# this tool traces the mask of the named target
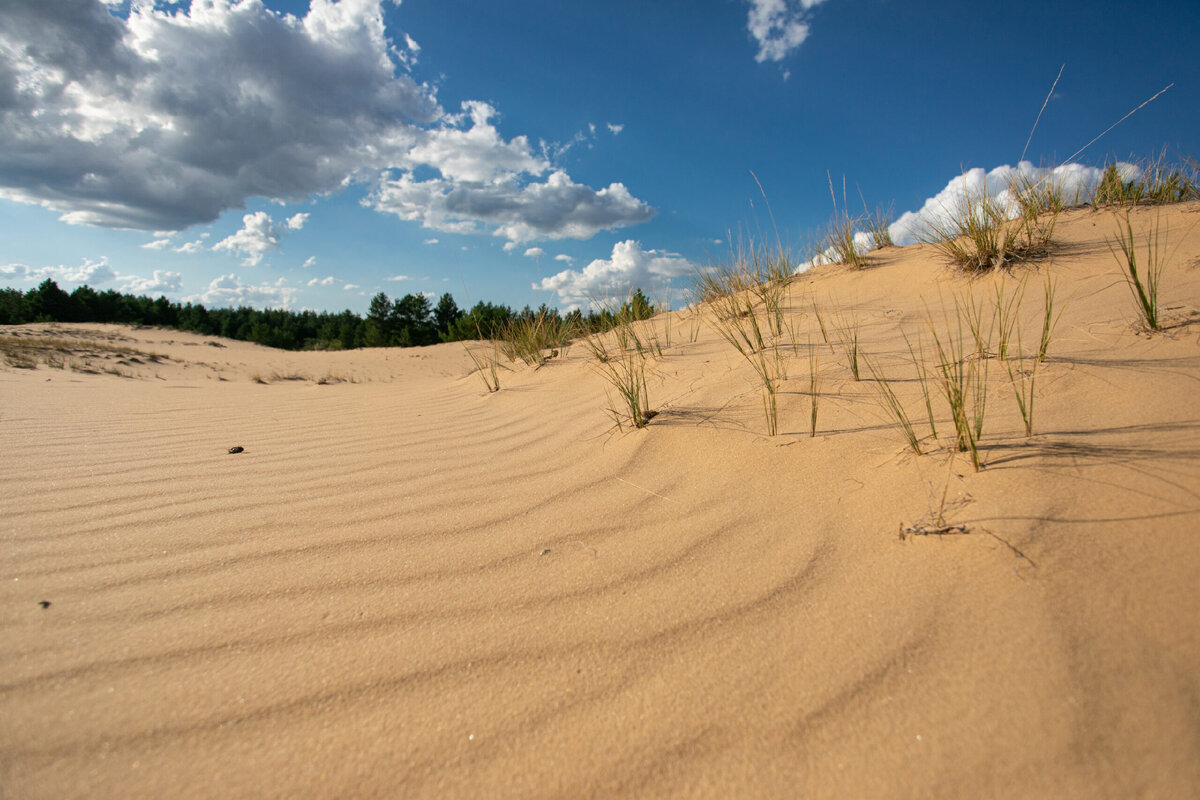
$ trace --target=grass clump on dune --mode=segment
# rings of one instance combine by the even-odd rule
[[[1115,162],[1106,166],[1093,198],[1093,204],[1097,207],[1143,204],[1161,205],[1200,199],[1200,177],[1194,160],[1185,166],[1167,164],[1164,151],[1157,158],[1139,165],[1120,165]]]
[[[778,406],[777,397],[779,385],[786,377],[785,362],[779,350],[778,336],[772,336],[772,329],[769,322],[764,336],[764,326],[760,324],[753,303],[749,297],[743,295],[729,298],[723,303],[725,314],[718,314],[713,323],[714,329],[748,362],[758,378],[763,390],[763,407],[769,437],[778,434]]]
[[[541,367],[550,356],[557,355],[557,348],[563,347],[572,339],[575,329],[569,320],[562,318],[543,307],[538,313],[519,316],[506,325],[500,332],[499,347],[504,356],[513,362],[519,360],[530,366]]]
[[[823,236],[823,256],[834,263],[842,263],[854,269],[863,269],[866,265],[866,255],[858,245],[855,238],[855,234],[859,221],[849,214],[845,200],[845,182],[843,178],[843,207],[839,209],[834,192],[831,175],[827,171],[827,176],[831,198],[834,208],[833,216]]]
[[[922,454],[919,438],[905,409],[893,390],[878,364],[871,357],[864,357],[863,360],[873,379],[873,383],[880,405],[902,433],[910,448],[918,455]]]
[[[1146,261],[1139,261],[1138,246],[1127,211],[1116,242],[1109,241],[1110,250],[1122,269],[1122,274],[1134,298],[1142,322],[1150,331],[1158,331],[1161,327],[1159,300],[1159,288],[1165,260],[1162,251],[1158,220],[1145,236]]]
[[[1054,227],[1055,215],[1039,214],[1036,197],[1023,202],[1018,199],[1018,213],[1014,218],[1002,202],[984,192],[966,193],[957,208],[949,209],[941,220],[929,222],[921,238],[926,243],[930,244],[954,266],[963,272],[974,273],[1010,268],[1016,263],[1047,255]]]
[[[474,365],[477,373],[480,377],[489,393],[499,391],[500,385],[498,378],[498,374],[501,358],[498,346],[494,340],[477,349],[473,349],[467,344],[466,352]]]
[[[975,471],[981,468],[978,449],[983,430],[986,407],[987,373],[988,359],[968,354],[963,346],[964,340],[961,310],[956,313],[956,326],[952,328],[947,319],[946,329],[940,336],[930,317],[929,324],[936,355],[938,385],[951,410],[951,417],[955,430],[955,441],[958,452],[969,452]]]
[[[637,429],[645,427],[654,414],[649,408],[649,400],[646,379],[646,360],[643,353],[628,351],[617,358],[598,363],[597,371],[617,394],[617,402],[609,395],[610,404],[608,411],[619,429],[624,429],[625,425]]]

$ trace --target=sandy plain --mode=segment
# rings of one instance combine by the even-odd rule
[[[1139,331],[1132,299],[1105,240],[1116,233],[1113,213],[1080,209],[1063,215],[1050,260],[973,280],[951,273],[927,245],[879,251],[865,271],[826,266],[795,278],[786,307],[800,339],[779,397],[780,436],[766,437],[760,395],[749,366],[702,317],[694,327],[685,310],[643,324],[666,345],[648,380],[653,419],[644,430],[618,432],[607,414],[606,386],[581,343],[541,367],[502,370],[500,392],[486,394],[462,346],[296,354],[175,331],[100,325],[17,326],[0,336],[69,339],[61,368],[0,366],[0,786],[3,797],[1196,797],[1200,788],[1200,205],[1133,211],[1138,234],[1158,221],[1166,238],[1162,334]],[[959,295],[986,298],[1030,275],[1020,314],[1024,352],[1038,339],[1045,271],[1055,276],[1062,316],[1036,382],[1034,436],[1026,437],[1004,363],[992,360],[981,472],[950,447],[948,409],[934,398],[940,439],[931,438],[902,331],[916,336]],[[811,299],[858,316],[863,351],[879,359],[920,432],[925,455],[912,454],[865,381],[853,381],[843,356],[821,345],[818,433],[810,438],[807,341],[818,341]],[[966,533],[900,537],[900,531],[939,512]]]

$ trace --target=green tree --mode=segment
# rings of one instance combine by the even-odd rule
[[[444,293],[439,300],[434,310],[434,322],[438,336],[444,340],[450,331],[453,324],[464,315],[458,307],[454,299],[450,293]]]
[[[64,291],[51,279],[46,279],[37,288],[26,293],[25,299],[31,318],[35,321],[68,321],[70,306],[70,296]]]

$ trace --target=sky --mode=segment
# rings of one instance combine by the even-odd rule
[[[727,260],[738,242],[782,242],[803,253],[834,212],[830,182],[839,205],[893,208],[893,236],[910,242],[922,216],[971,186],[1001,193],[1011,175],[1078,162],[1054,174],[1086,190],[1107,162],[1200,156],[1200,3],[1129,0],[900,3],[895,0],[604,0],[0,0],[0,284],[26,290],[50,277],[68,291],[81,284],[202,304],[365,312],[373,294],[451,293],[463,308],[480,301],[567,309],[621,297],[634,286],[678,308],[696,271]],[[1169,89],[1078,154],[1078,150],[1169,84]]]

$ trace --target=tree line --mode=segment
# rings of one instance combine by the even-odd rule
[[[200,304],[172,302],[164,296],[153,298],[110,291],[97,292],[85,284],[68,293],[48,278],[37,287],[24,292],[11,288],[0,288],[0,324],[8,325],[35,322],[84,322],[158,326],[255,343],[286,350],[323,349],[333,350],[366,347],[405,347],[474,339],[500,338],[516,321],[538,317],[575,324],[582,330],[600,330],[610,327],[616,313],[643,319],[653,315],[653,308],[639,288],[620,309],[593,311],[584,316],[578,309],[565,315],[544,305],[535,310],[527,306],[518,311],[506,306],[481,301],[467,311],[460,309],[450,293],[444,293],[434,305],[425,294],[409,294],[394,300],[381,292],[373,297],[365,318],[348,310],[339,313],[241,307],[209,309]]]

